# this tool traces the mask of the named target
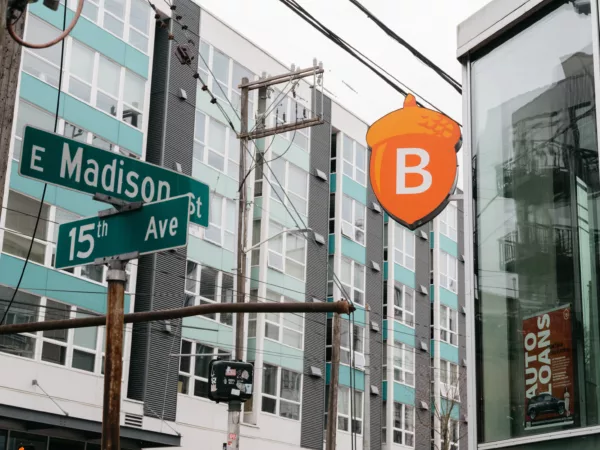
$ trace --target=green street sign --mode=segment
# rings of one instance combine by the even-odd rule
[[[191,193],[190,212],[190,221],[201,226],[209,226],[209,186],[189,176],[142,161],[98,148],[49,132],[26,126],[23,143],[23,148],[19,166],[19,175],[88,194],[103,194],[129,202],[142,202],[149,203]]]
[[[187,246],[190,201],[190,196],[186,195],[152,203],[144,204],[141,208],[130,211],[101,216],[90,217],[59,225],[55,267],[61,269],[92,263],[98,258],[112,257],[128,253],[137,252],[141,255]]]

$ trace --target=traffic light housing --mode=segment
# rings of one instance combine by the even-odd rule
[[[35,450],[35,447],[32,445],[25,445],[21,444],[18,449],[19,450]]]

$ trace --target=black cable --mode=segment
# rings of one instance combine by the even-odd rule
[[[461,84],[433,62],[393,31],[363,5],[357,0],[348,0],[363,12],[365,13],[367,17],[377,24],[386,34],[406,48],[418,59],[435,72],[456,90],[457,92],[462,94],[462,88]]]
[[[17,285],[15,287],[11,300],[6,309],[0,322],[0,325],[2,325],[7,316],[10,309],[22,282],[31,254],[33,246],[35,241],[35,237],[38,227],[44,205],[45,196],[47,191],[47,183],[44,183],[40,204],[28,251],[22,269]],[[62,88],[63,70],[64,63],[65,41],[63,38],[61,44],[61,53],[59,78],[58,87],[56,108],[54,128],[54,132],[57,132],[59,116],[60,100]],[[64,11],[62,32],[66,29],[67,9],[65,4]]]

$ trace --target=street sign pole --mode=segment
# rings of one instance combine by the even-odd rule
[[[128,261],[124,260],[115,260],[110,262],[107,277],[108,286],[107,301],[106,344],[106,349],[104,373],[104,388],[101,450],[120,450],[120,422],[121,388],[123,356],[124,310],[124,297],[126,277],[125,267]]]

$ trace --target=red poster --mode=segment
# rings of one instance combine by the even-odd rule
[[[571,314],[570,306],[566,306],[523,319],[525,384],[525,429],[532,428],[558,426],[573,423],[573,417],[575,410],[575,386],[573,376],[573,356]]]

